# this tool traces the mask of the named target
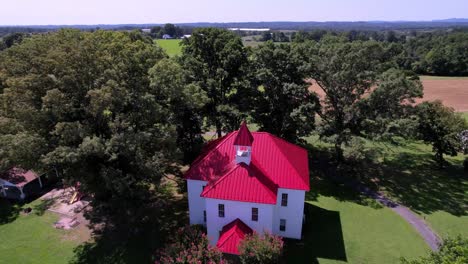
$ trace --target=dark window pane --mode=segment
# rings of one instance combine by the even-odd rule
[[[283,193],[282,196],[281,202],[281,206],[287,206],[288,202],[288,195],[287,193]]]
[[[225,216],[224,205],[225,204],[219,204],[218,207],[218,213],[219,217],[223,217]]]
[[[285,231],[286,229],[286,220],[284,219],[280,219],[280,228],[279,226],[280,231]]]
[[[252,221],[258,221],[258,208],[252,208]]]

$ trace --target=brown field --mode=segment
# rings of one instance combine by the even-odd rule
[[[468,78],[459,77],[450,77],[436,78],[429,76],[422,76],[421,81],[424,87],[424,96],[422,99],[418,99],[417,102],[418,103],[425,101],[441,100],[445,105],[453,108],[459,112],[468,112]],[[323,91],[312,80],[312,84],[309,89],[318,93],[319,96],[323,97]]]
[[[423,77],[421,78],[424,88],[424,97],[417,102],[426,101],[441,100],[444,104],[453,108],[457,111],[462,112],[468,112],[468,78],[459,78],[435,79]]]

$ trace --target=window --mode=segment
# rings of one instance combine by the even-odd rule
[[[220,217],[224,217],[225,215],[225,211],[224,204],[219,204],[218,207],[218,216]]]
[[[287,193],[283,193],[282,195],[281,202],[281,206],[287,206],[288,202],[288,195]]]
[[[206,210],[203,211],[204,222],[206,223],[207,219],[206,212]]]
[[[258,208],[252,208],[252,221],[258,221]]]
[[[279,230],[281,231],[285,231],[286,229],[286,220],[284,219],[280,219],[280,223]]]

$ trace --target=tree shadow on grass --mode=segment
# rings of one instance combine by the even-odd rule
[[[126,219],[110,219],[108,214],[101,212],[99,208],[95,207],[86,217],[93,223],[98,223],[93,226],[93,236],[94,240],[83,244],[74,249],[75,256],[69,264],[92,264],[111,263],[115,264],[138,263],[154,263],[154,255],[156,250],[162,246],[169,236],[173,235],[175,229],[188,222],[187,209],[187,205],[185,199],[175,199],[172,197],[159,197],[149,206],[141,205],[140,214],[130,221],[121,221]]]
[[[421,153],[400,153],[390,160],[385,160],[380,166],[379,175],[374,175],[379,177],[378,185],[393,197],[397,199],[405,205],[416,211],[428,214],[438,211],[444,211],[456,216],[468,215],[468,198],[465,193],[468,188],[468,175],[464,171],[461,162],[457,162],[449,161],[447,167],[440,169],[434,160],[432,155]]]
[[[311,155],[309,155],[310,181],[311,190],[306,193],[306,201],[317,201],[319,196],[333,197],[340,201],[350,201],[365,206],[369,206],[375,209],[384,208],[381,204],[377,202],[373,199],[365,195],[346,185],[341,178],[348,177],[350,175],[341,175],[337,168],[338,166],[335,161],[331,149],[315,148],[309,144],[306,147]]]
[[[286,240],[285,253],[286,258],[286,263],[318,263],[318,258],[337,260],[347,262],[347,257],[344,242],[340,217],[340,213],[336,211],[332,211],[321,208],[305,202],[305,210],[306,220],[303,227],[303,239],[299,241],[297,240]]]
[[[18,217],[21,210],[21,205],[19,204],[6,199],[0,198],[0,225],[7,224],[13,222]]]
[[[34,206],[33,211],[36,215],[41,216],[55,203],[56,199],[54,197],[53,199],[49,199],[41,200],[40,203]]]
[[[404,151],[392,152],[387,150],[383,161],[373,160],[354,169],[355,175],[339,172],[333,156],[333,150],[328,148],[317,148],[311,145],[304,146],[309,150],[310,162],[311,190],[306,196],[306,200],[316,200],[319,195],[332,196],[339,200],[352,201],[359,204],[378,208],[379,204],[340,182],[336,178],[352,178],[361,182],[366,186],[375,191],[384,191],[387,196],[418,212],[428,214],[438,211],[444,211],[456,216],[468,215],[468,198],[465,193],[468,188],[468,176],[463,167],[462,162],[448,158],[447,167],[441,169],[434,160],[433,154],[413,147],[409,144]]]

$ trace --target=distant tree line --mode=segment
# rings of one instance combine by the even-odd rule
[[[301,31],[292,34],[291,38],[296,42],[303,42],[307,40],[318,41],[327,36],[337,36],[352,42],[355,41],[376,41],[385,43],[387,45],[393,45],[399,65],[403,69],[412,71],[418,74],[423,74],[443,76],[468,76],[468,31],[464,28],[452,30],[425,32],[421,32],[413,30],[407,31],[362,31],[352,30],[343,32],[330,30],[314,30],[306,32]]]
[[[168,23],[163,26],[158,26],[152,27],[150,33],[151,37],[159,39],[163,38],[164,35],[168,35],[172,38],[178,38],[182,37],[184,34],[188,34],[193,30],[190,28],[184,28],[177,26],[173,24]]]

